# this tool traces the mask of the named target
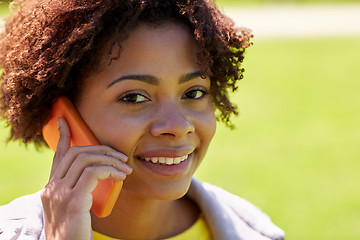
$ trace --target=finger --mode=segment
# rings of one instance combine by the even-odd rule
[[[118,151],[113,148],[108,146],[103,145],[101,146],[92,148],[91,151],[102,153],[102,154],[113,157],[120,160],[124,163],[126,163],[128,161],[128,157],[124,154]]]
[[[118,170],[110,166],[88,166],[83,172],[73,190],[78,194],[81,195],[79,196],[84,195],[93,191],[97,185],[98,181],[102,180],[109,179],[116,181],[121,181],[125,180],[126,176],[127,175],[123,172]]]
[[[69,170],[80,154],[86,153],[91,154],[93,154],[111,157],[115,159],[119,162],[127,162],[127,156],[119,152],[108,146],[102,145],[94,145],[90,146],[74,146],[69,149],[63,159],[58,166],[57,169],[56,173],[54,174],[54,178],[59,179],[60,179],[64,178],[67,174]],[[84,161],[85,165],[87,163],[86,158],[84,158],[83,159],[84,155],[80,161]],[[95,164],[95,162],[91,162],[87,165]],[[101,160],[96,163],[101,165]],[[81,175],[80,174],[80,173],[76,175],[77,176]]]
[[[74,162],[71,166],[63,179],[72,188],[75,186],[85,169],[91,166],[97,167],[104,166],[108,166],[114,168],[119,171],[123,172],[124,174],[128,175],[132,173],[132,168],[126,164],[113,157],[101,154],[93,153],[89,153],[85,152],[79,154]]]
[[[59,136],[59,140],[55,154],[53,159],[53,163],[51,172],[51,176],[54,174],[58,166],[70,147],[70,138],[71,136],[70,129],[67,123],[64,118],[58,118],[57,120],[58,124]]]

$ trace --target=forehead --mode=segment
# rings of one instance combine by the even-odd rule
[[[126,47],[144,47],[145,45],[149,45],[158,46],[164,49],[167,48],[169,49],[174,46],[171,43],[175,40],[182,40],[183,43],[191,43],[192,47],[196,45],[194,37],[192,32],[189,27],[184,24],[184,23],[172,21],[167,21],[157,24],[144,22],[140,22],[132,29],[127,32],[114,33],[114,34],[106,39],[98,57],[104,60],[118,59]]]
[[[145,33],[157,32],[160,33],[169,30],[181,29],[182,33],[178,33],[176,37],[181,37],[190,36],[195,43],[193,32],[185,23],[179,21],[174,20],[170,21],[165,21],[159,24],[143,22],[139,22],[132,28],[127,31],[117,32],[107,32],[100,35],[93,48],[92,53],[89,54],[83,59],[75,70],[78,74],[78,84],[80,92],[84,83],[84,79],[88,78],[91,75],[102,71],[111,65],[112,63],[120,58],[124,50],[124,43],[127,42],[131,41],[135,39],[145,39]]]
[[[99,48],[96,61],[99,63],[98,66],[97,71],[101,71],[110,66],[117,61],[132,58],[137,58],[142,59],[147,58],[155,62],[162,62],[161,54],[174,57],[179,57],[179,49],[192,55],[191,57],[195,60],[195,56],[197,52],[197,45],[193,34],[190,28],[183,23],[173,22],[166,22],[159,24],[140,22],[135,28],[126,33],[119,33],[105,39],[102,43],[102,47]],[[181,55],[188,57],[190,57],[182,54]],[[120,35],[127,35],[125,37]],[[153,53],[158,53],[157,55]]]
[[[174,75],[179,74],[183,74],[185,70],[190,72],[198,70],[196,55],[197,51],[196,42],[190,29],[185,25],[172,22],[168,22],[160,25],[155,25],[146,23],[142,23],[128,33],[126,39],[120,42],[121,45],[112,45],[114,39],[108,39],[106,43],[107,48],[103,48],[101,54],[99,54],[99,67],[91,73],[85,79],[85,85],[93,80],[100,79],[92,77],[101,74],[107,74],[115,76],[120,74],[153,74],[161,76],[162,73],[171,71]],[[107,51],[110,47],[112,47],[111,51]]]
[[[167,23],[159,26],[155,26],[148,24],[142,24],[138,25],[135,29],[130,32],[127,39],[121,43],[121,47],[122,45],[121,53],[126,52],[127,48],[132,48],[133,51],[141,48],[143,51],[164,53],[172,54],[176,54],[179,48],[193,52],[197,51],[196,50],[196,44],[194,39],[189,29],[185,26],[173,23]],[[144,52],[143,57],[146,57],[146,52]]]

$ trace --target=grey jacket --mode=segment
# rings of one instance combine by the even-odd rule
[[[247,201],[222,189],[207,183],[202,183],[193,178],[188,194],[200,207],[212,234],[213,239],[220,240],[280,240],[284,239],[284,232],[272,223],[269,217]],[[0,240],[45,240],[45,233],[43,223],[43,211],[39,192],[34,194],[21,197],[4,206],[0,206]]]

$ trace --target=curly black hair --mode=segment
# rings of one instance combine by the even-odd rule
[[[42,129],[51,116],[51,107],[54,100],[61,95],[66,95],[75,103],[78,99],[81,91],[82,81],[87,74],[95,69],[99,58],[99,52],[103,48],[105,39],[111,41],[110,47],[107,51],[110,63],[114,58],[113,49],[121,49],[121,43],[127,36],[141,21],[157,25],[169,21],[177,21],[185,24],[191,29],[198,48],[197,61],[200,67],[211,78],[211,94],[218,119],[231,126],[230,115],[238,115],[237,108],[229,99],[228,94],[236,90],[236,83],[243,78],[244,70],[241,66],[244,56],[245,49],[251,44],[250,40],[252,36],[249,30],[244,28],[236,29],[231,19],[223,15],[212,1],[206,0],[53,0],[26,0],[17,9],[6,22],[5,28],[0,37],[0,63],[3,68],[3,72],[1,76],[1,116],[6,119],[11,128],[10,140],[22,139],[24,143],[33,142],[38,146],[45,143],[42,136]],[[119,57],[122,52],[115,53],[115,58]]]

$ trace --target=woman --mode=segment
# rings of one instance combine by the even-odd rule
[[[192,177],[202,160],[215,131],[216,118],[230,125],[230,116],[238,113],[228,97],[228,92],[236,90],[235,83],[242,78],[243,70],[240,65],[251,36],[244,28],[238,33],[232,22],[218,11],[213,3],[206,0],[192,1],[183,0],[153,1],[73,1],[65,0],[55,1],[27,0],[8,20],[1,44],[1,60],[3,64],[1,109],[11,128],[11,139],[20,139],[40,145],[45,144],[41,131],[51,116],[51,105],[57,97],[64,95],[71,100],[86,123],[102,145],[70,148],[70,131],[67,122],[63,118],[58,119],[60,138],[54,158],[49,182],[40,193],[20,198],[0,209],[0,239],[223,239],[283,239],[283,233],[262,213],[249,203],[214,186],[199,182]],[[91,212],[92,198],[91,193],[99,180],[108,179],[125,182],[110,217],[98,218]]]

